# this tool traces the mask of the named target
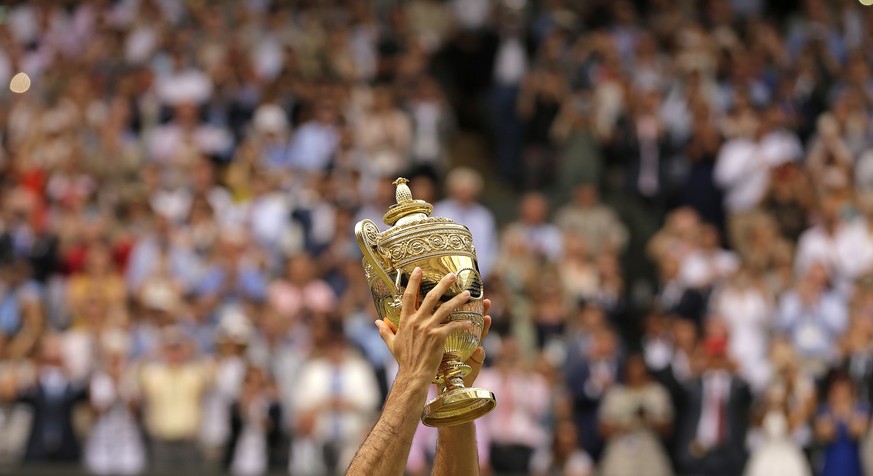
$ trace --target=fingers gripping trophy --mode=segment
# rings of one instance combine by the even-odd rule
[[[422,273],[421,295],[426,294],[448,273],[455,273],[457,280],[441,298],[440,303],[448,302],[452,297],[468,290],[471,296],[467,302],[448,316],[447,321],[468,321],[471,325],[450,335],[446,340],[444,354],[434,381],[440,390],[439,395],[425,405],[421,421],[427,426],[451,426],[471,421],[491,411],[496,405],[495,395],[486,389],[464,387],[463,378],[472,370],[465,362],[479,345],[484,323],[483,287],[471,234],[468,228],[447,218],[431,217],[432,205],[422,200],[414,200],[405,178],[399,178],[393,183],[396,187],[396,204],[392,205],[384,216],[384,222],[391,227],[382,233],[372,220],[363,220],[357,223],[355,231],[358,243],[363,253],[363,267],[380,318],[388,321],[396,328],[399,322],[402,295],[413,270],[420,266]]]

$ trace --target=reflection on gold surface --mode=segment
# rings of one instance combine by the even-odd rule
[[[382,233],[372,220],[363,220],[356,225],[356,238],[364,256],[362,263],[379,317],[398,325],[400,312],[401,298],[413,270],[419,266],[423,272],[420,300],[449,272],[455,273],[458,279],[440,299],[440,305],[465,290],[471,291],[471,299],[448,316],[447,321],[468,321],[471,325],[467,329],[454,332],[447,338],[442,362],[435,380],[440,389],[440,394],[426,405],[422,419],[427,426],[445,426],[463,423],[479,417],[494,408],[496,401],[492,392],[482,389],[464,387],[462,378],[471,371],[465,363],[479,345],[484,323],[483,283],[479,272],[471,234],[466,227],[445,218],[429,216],[432,206],[426,202],[413,199],[404,178],[394,182],[397,187],[397,202],[385,215],[385,222],[392,227]]]

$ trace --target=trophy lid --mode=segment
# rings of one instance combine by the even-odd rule
[[[396,204],[392,205],[382,218],[386,225],[392,226],[402,219],[408,217],[412,218],[416,214],[421,214],[420,220],[432,214],[433,206],[424,200],[413,199],[411,191],[407,184],[409,181],[405,178],[401,177],[392,182],[396,187]]]

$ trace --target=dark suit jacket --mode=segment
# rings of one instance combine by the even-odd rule
[[[615,137],[609,148],[610,167],[618,167],[624,170],[625,184],[625,191],[638,196],[641,195],[638,184],[642,169],[640,143],[637,135],[635,121],[632,117],[622,116],[618,121],[615,127]],[[665,133],[658,141],[658,187],[654,197],[663,198],[674,192],[675,184],[670,183],[670,177],[668,171],[673,158],[670,137]]]
[[[592,363],[571,351],[565,371],[565,375],[568,387],[573,399],[574,407],[574,418],[578,429],[580,442],[587,452],[595,458],[598,458],[603,449],[604,443],[598,429],[598,414],[599,406],[605,391],[598,393],[592,393],[586,390],[592,375]],[[618,358],[609,363],[617,380],[618,376]]]
[[[681,474],[697,476],[734,476],[742,474],[747,458],[745,443],[750,418],[749,411],[752,398],[748,384],[736,376],[732,376],[726,406],[727,434],[725,442],[701,454],[692,451],[692,444],[696,437],[698,425],[701,418],[704,399],[703,378],[697,377],[686,386],[683,401],[684,405],[680,410],[678,431],[676,441],[676,462]]]
[[[54,397],[48,395],[42,385],[38,384],[24,392],[20,397],[20,401],[31,406],[34,413],[24,459],[28,462],[61,462],[78,461],[80,457],[80,446],[73,427],[72,418],[73,410],[76,404],[87,398],[87,386],[68,383],[62,393]]]

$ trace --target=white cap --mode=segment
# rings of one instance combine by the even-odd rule
[[[266,133],[285,134],[288,130],[288,122],[284,110],[276,104],[263,104],[256,109],[252,122],[254,128],[259,132]]]

